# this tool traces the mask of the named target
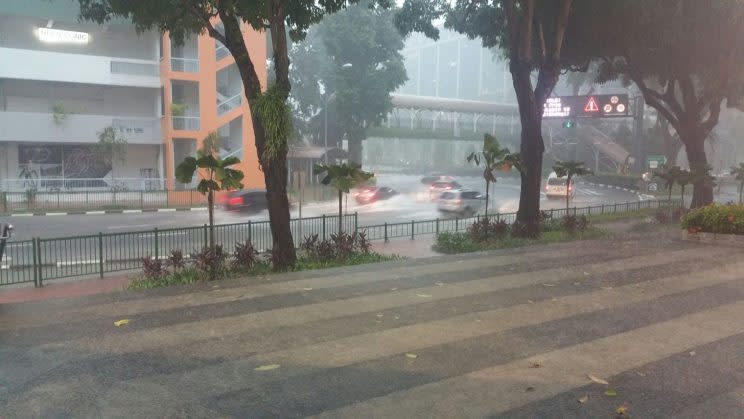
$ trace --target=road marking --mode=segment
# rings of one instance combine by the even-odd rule
[[[195,208],[191,208],[190,211],[205,211],[209,208],[203,207],[199,207]]]
[[[32,213],[16,213],[9,216],[14,217],[29,217],[35,215]]]
[[[164,208],[160,209],[157,209],[157,212],[174,212],[177,210],[174,208]]]
[[[132,225],[114,226],[110,226],[106,228],[108,229],[126,229],[133,228],[148,227],[152,227],[157,225],[155,224],[144,224],[140,225]]]
[[[123,210],[122,213],[142,213],[142,210],[140,209],[136,209],[138,210]]]
[[[45,216],[60,216],[67,215],[67,213],[65,212],[49,212],[45,214],[47,215]]]
[[[97,260],[80,260],[76,261],[57,261],[56,263],[56,267],[72,266],[81,265],[86,265],[97,264],[101,261]],[[105,259],[102,263],[106,263]]]
[[[106,214],[106,211],[86,211],[85,214],[88,215],[97,215]]]

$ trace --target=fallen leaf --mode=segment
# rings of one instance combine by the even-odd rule
[[[314,289],[310,287],[309,287],[303,288],[304,291],[310,291]]]
[[[586,276],[591,275],[587,272],[585,271],[582,273]]]
[[[696,352],[694,351],[690,351],[689,354],[691,357],[696,355]]]
[[[638,374],[636,375],[643,377],[647,376],[646,375],[645,373],[639,371],[635,373]]]
[[[429,294],[415,294],[419,297],[424,298],[430,298],[433,296]]]
[[[554,287],[555,285],[556,284],[545,283],[541,284],[546,287]]]
[[[588,400],[589,399],[588,395],[585,394],[577,399],[578,403],[583,404],[585,404]]]
[[[381,314],[376,314],[376,318],[377,317],[379,318],[384,317],[384,314],[383,314],[379,313]]]
[[[117,327],[124,326],[122,325],[127,325],[130,321],[130,319],[120,319],[122,320],[115,321],[114,324]]]
[[[280,368],[280,365],[278,364],[266,364],[268,365],[263,365],[256,368],[255,367],[255,371],[267,371],[276,369]]]
[[[398,288],[390,288],[390,291],[394,291],[398,290]]]
[[[532,300],[526,300],[529,302],[527,303],[534,304],[534,301]]]
[[[526,393],[527,392],[531,392],[535,390],[535,388],[530,386],[530,387],[525,388]]]
[[[627,413],[628,409],[626,406],[622,405],[616,409],[616,413],[619,415],[623,415]]]
[[[604,394],[607,396],[613,397],[618,395],[617,394],[616,390],[612,389],[609,389],[604,392]]]
[[[530,368],[540,368],[543,366],[541,362],[539,361],[531,361],[529,367]]]
[[[407,353],[404,355],[408,358],[412,359],[416,359],[418,356],[417,354],[413,353]]]
[[[446,285],[442,282],[436,282],[435,285],[440,286]]]
[[[610,286],[604,286],[600,288],[604,290],[610,290],[614,288]]]
[[[219,288],[219,285],[213,285],[212,288]]]
[[[579,282],[574,282],[574,285],[578,286],[582,284]]]
[[[399,320],[401,318],[399,316],[395,316],[394,318],[395,320]]]
[[[482,322],[482,320],[481,319],[477,319],[474,321],[478,322]]]
[[[380,320],[375,320],[376,323],[382,323],[382,321]]]
[[[558,301],[558,299],[554,297],[554,298],[551,299],[552,302],[554,302]]]
[[[609,385],[609,383],[605,380],[597,377],[591,374],[589,374],[588,377],[590,380],[596,383],[605,385]]]

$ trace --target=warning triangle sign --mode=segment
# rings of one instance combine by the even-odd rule
[[[585,112],[598,112],[599,108],[596,101],[594,97],[590,97],[584,109]]]

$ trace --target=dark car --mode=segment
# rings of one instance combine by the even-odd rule
[[[426,185],[430,185],[435,182],[440,181],[451,181],[454,179],[450,176],[438,173],[435,173],[425,176],[421,179],[421,183]]]
[[[227,210],[232,211],[257,212],[267,209],[266,189],[245,189],[235,191],[229,193],[225,202],[225,206]]]
[[[361,189],[354,193],[355,200],[360,204],[368,204],[380,200],[384,200],[388,199],[393,196],[397,195],[396,191],[388,187],[366,187]]]

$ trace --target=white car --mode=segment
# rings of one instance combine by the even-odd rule
[[[485,206],[486,198],[480,192],[468,190],[449,190],[441,193],[438,201],[438,210],[444,214],[453,214],[468,217],[475,215],[479,210]]]
[[[555,172],[552,172],[547,179],[545,186],[545,193],[548,199],[565,199],[568,190],[569,197],[572,198],[575,196],[576,190],[573,178],[569,186],[567,183],[567,177],[558,177]]]

